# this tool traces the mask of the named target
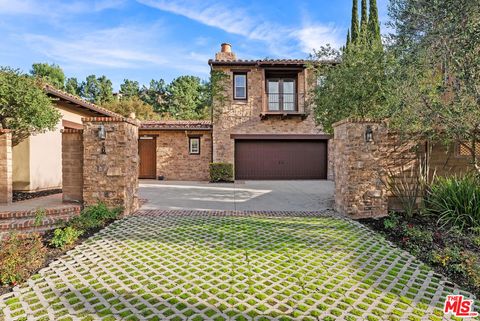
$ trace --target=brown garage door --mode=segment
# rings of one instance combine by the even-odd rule
[[[237,140],[235,144],[235,178],[247,180],[263,179],[267,180],[294,179],[327,179],[327,141],[323,140]]]

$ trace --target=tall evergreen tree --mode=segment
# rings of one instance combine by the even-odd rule
[[[356,43],[358,39],[359,34],[358,15],[358,0],[353,0],[352,10],[351,25],[350,32],[351,30],[350,41],[352,43]]]
[[[370,0],[369,5],[369,12],[368,25],[367,38],[369,42],[370,45],[374,46],[381,45],[381,41],[380,26],[378,15],[377,1],[375,0]]]
[[[362,0],[361,3],[361,17],[360,30],[360,34],[359,36],[363,43],[367,38],[368,16],[367,15],[367,0]]]
[[[344,48],[345,50],[348,49],[351,43],[351,39],[350,30],[348,30],[347,35],[346,44]]]

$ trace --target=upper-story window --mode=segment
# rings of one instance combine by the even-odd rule
[[[247,99],[247,74],[245,73],[234,73],[234,99],[244,100]]]
[[[270,111],[296,111],[297,109],[296,80],[292,78],[268,78],[267,81],[268,109]]]

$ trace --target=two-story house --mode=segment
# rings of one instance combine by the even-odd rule
[[[328,174],[328,136],[314,123],[313,112],[309,106],[308,99],[310,86],[316,82],[309,73],[307,61],[284,59],[246,60],[237,59],[230,45],[223,43],[214,60],[209,61],[212,71],[219,71],[225,74],[227,79],[224,86],[226,99],[221,102],[214,100],[214,108],[218,109],[213,118],[213,162],[226,162],[234,164],[235,179],[326,179]]]
[[[238,60],[228,44],[222,44],[221,49],[209,63],[212,71],[221,74],[220,93],[213,96],[212,121],[156,121],[144,122],[140,129],[140,178],[161,178],[169,180],[208,180],[208,162],[224,162],[234,164],[236,180],[267,179],[326,179],[332,175],[328,167],[328,136],[314,123],[313,112],[309,107],[308,100],[309,86],[315,82],[309,74],[308,62],[303,60]]]

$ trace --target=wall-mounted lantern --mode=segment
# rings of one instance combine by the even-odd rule
[[[105,140],[106,138],[106,131],[104,125],[100,125],[99,129],[98,130],[98,138],[102,140]]]
[[[365,135],[365,141],[368,142],[373,142],[373,131],[371,126],[369,124],[366,128]]]

